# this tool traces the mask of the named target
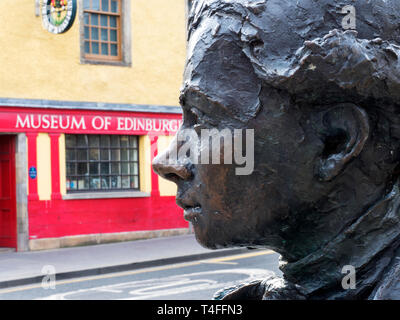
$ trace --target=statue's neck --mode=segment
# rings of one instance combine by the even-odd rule
[[[385,198],[374,205],[352,224],[320,249],[296,261],[287,263],[283,262],[280,267],[287,281],[300,286],[302,293],[311,298],[315,296],[328,298],[348,298],[361,297],[368,294],[368,290],[373,288],[373,284],[377,282],[393,256],[393,251],[400,246],[400,192],[397,183]],[[355,269],[356,289],[342,289],[342,279],[347,275],[343,272],[345,265]]]

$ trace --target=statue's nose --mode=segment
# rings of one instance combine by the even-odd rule
[[[192,175],[191,171],[183,164],[181,164],[177,161],[170,161],[166,155],[167,151],[155,157],[152,163],[153,170],[160,176],[168,180],[172,181],[176,183],[179,180],[185,180],[189,179]]]

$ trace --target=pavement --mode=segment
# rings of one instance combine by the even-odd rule
[[[109,273],[126,271],[136,269],[217,257],[246,252],[249,249],[237,248],[217,250],[209,250],[199,245],[193,234],[189,235],[124,242],[41,251],[23,252],[14,252],[0,251],[0,288],[4,288],[38,283],[42,281],[48,270],[55,270],[57,280],[61,280]]]

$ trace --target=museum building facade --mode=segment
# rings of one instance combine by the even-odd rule
[[[19,251],[40,250],[80,245],[132,240],[189,233],[189,225],[183,218],[182,210],[175,203],[176,186],[156,175],[151,168],[151,161],[162,149],[166,148],[181,124],[182,118],[178,97],[185,57],[185,2],[157,0],[44,0],[3,0],[0,5],[3,24],[0,34],[3,44],[0,56],[2,71],[0,75],[0,248],[13,248]]]

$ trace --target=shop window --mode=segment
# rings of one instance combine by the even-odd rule
[[[83,62],[92,63],[130,64],[128,56],[130,50],[129,41],[129,36],[126,35],[128,25],[123,21],[128,19],[129,14],[124,14],[128,0],[82,0],[83,7],[81,13],[81,44],[82,58]]]
[[[130,190],[139,190],[139,171],[138,136],[100,135],[66,135],[66,164],[67,174],[66,181],[68,193],[79,192],[113,191]]]

